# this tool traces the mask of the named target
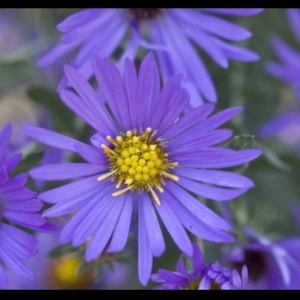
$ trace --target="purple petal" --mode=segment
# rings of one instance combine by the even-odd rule
[[[295,8],[290,8],[292,9],[287,9],[286,12],[290,26],[298,40],[300,43],[300,10]]]
[[[167,197],[166,199],[164,194],[162,194],[162,198],[161,205],[157,205],[156,208],[163,222],[175,243],[181,251],[190,256],[192,255],[193,251],[192,244],[185,230],[179,221],[177,217],[170,208],[168,204],[168,199]]]
[[[250,16],[255,15],[260,13],[265,9],[261,8],[257,8],[253,9],[247,8],[244,9],[240,8],[206,8],[200,10],[205,11],[220,14],[238,16]]]
[[[161,277],[162,278],[167,282],[185,288],[183,287],[187,287],[189,284],[189,283],[188,279],[179,274],[177,274],[173,272],[167,270],[159,269],[159,271],[158,272]]]
[[[2,166],[7,169],[5,170],[9,173],[17,166],[22,159],[22,154],[20,153],[14,153],[16,154],[12,154],[5,159],[2,163]]]
[[[201,121],[207,118],[208,115],[214,110],[215,106],[216,105],[210,104],[204,104],[192,110],[186,114],[169,128],[164,134],[164,138],[168,139],[177,135],[181,133],[200,122]]]
[[[126,200],[118,221],[113,234],[111,241],[107,250],[107,252],[111,253],[120,251],[125,247],[128,237],[130,226],[132,211],[133,201],[136,199],[131,199],[134,197],[128,196]]]
[[[0,133],[0,142],[1,140],[0,147],[0,162],[1,162],[8,146],[9,142],[12,132],[12,123],[7,123],[2,129]]]
[[[229,225],[221,218],[198,200],[197,200],[182,188],[173,182],[168,180],[166,188],[182,205],[192,213],[196,215],[197,217],[201,218],[202,222],[204,222],[209,225],[221,229],[225,229],[223,230],[229,229]]]
[[[211,186],[205,185],[199,182],[192,180],[184,178],[180,178],[178,184],[189,191],[206,198],[219,201],[226,201],[231,200],[239,196],[244,193],[248,190],[248,188],[240,189],[227,189]]]
[[[7,210],[17,211],[24,212],[36,212],[40,210],[43,206],[43,203],[40,201],[36,199],[29,199],[31,200],[27,200],[7,201],[9,202],[5,201],[3,202],[2,207]]]
[[[190,27],[198,31],[203,30],[209,33],[222,38],[227,39],[231,41],[241,41],[247,39],[252,36],[251,32],[237,25],[226,20],[221,19],[221,18],[199,12],[199,11],[183,9],[173,9],[171,13],[174,13],[176,17],[180,19]]]
[[[147,121],[152,117],[152,113],[160,92],[160,81],[159,72],[152,52],[148,53],[143,60],[139,69],[138,80],[138,95],[140,107],[139,122],[139,126],[138,128],[142,126],[144,129],[148,123]]]
[[[62,164],[54,164],[43,166],[38,167],[33,169],[29,172],[32,177],[36,179],[47,180],[62,180],[74,178],[91,175],[102,172],[107,170],[107,166],[84,163],[66,163]]]
[[[86,220],[86,216],[91,213],[93,216],[93,212],[95,208],[97,212],[97,205],[99,207],[106,196],[110,194],[115,190],[115,186],[111,184],[110,186],[103,188],[103,189],[97,196],[93,198],[66,224],[61,232],[59,239],[60,244],[61,243],[67,243],[73,240],[74,234],[77,229],[80,231],[80,227],[84,230],[83,226],[87,227],[87,230],[91,230],[90,226],[85,225],[85,221],[89,223],[86,225],[93,224],[97,219],[97,215],[95,216],[96,218],[87,218]],[[86,230],[85,232],[81,232],[85,234],[86,234]],[[110,198],[110,196],[107,197]]]
[[[262,154],[262,151],[257,149],[245,150],[236,151],[228,149],[209,148],[207,149],[199,150],[198,152],[177,154],[173,155],[172,158],[173,160],[178,162],[181,166],[185,167],[198,168],[206,168],[210,169],[217,168],[231,167],[250,162],[258,157]]]
[[[97,178],[100,176],[98,175],[94,176],[93,176],[68,184],[64,185],[60,187],[49,190],[38,195],[40,200],[50,203],[58,203],[63,201],[67,201],[78,197],[83,195],[92,190],[96,190],[99,185],[100,187],[98,180],[97,182]]]
[[[141,201],[139,201],[139,210],[138,217],[139,221],[138,232],[138,273],[140,282],[145,286],[146,286],[151,274],[152,266],[153,259],[149,241],[145,219],[143,206]]]
[[[107,218],[114,206],[116,201],[111,195],[105,192],[105,196],[95,205],[82,221],[81,225],[76,228],[74,232],[73,239],[73,244],[76,248],[81,245],[87,241],[90,237],[94,235],[97,228],[102,226],[102,222]],[[101,199],[98,196],[94,198]]]
[[[145,222],[148,235],[148,240],[154,257],[160,257],[163,253],[165,250],[165,244],[164,240],[158,220],[154,209],[153,204],[148,194],[144,193],[141,197],[139,201],[141,201],[141,204],[144,210]]]
[[[4,289],[6,286],[8,282],[8,280],[3,269],[1,265],[0,266],[0,289]]]
[[[74,152],[76,153],[75,145],[82,143],[72,138],[71,138],[55,132],[45,129],[29,125],[21,125],[20,128],[22,131],[30,137],[40,142],[53,147],[68,151]]]
[[[199,246],[198,245],[194,243],[193,246],[193,255],[192,260],[193,270],[196,275],[200,277],[199,278],[202,276],[202,272],[205,266],[205,262],[201,251]]]
[[[176,168],[173,172],[178,175],[181,176],[206,183],[224,187],[237,188],[250,188],[254,186],[254,183],[249,179],[243,175],[231,172],[225,171],[205,170],[189,168]]]
[[[3,211],[2,214],[3,217],[17,224],[19,224],[25,226],[29,225],[30,226],[42,226],[45,222],[45,221],[40,214],[36,213],[25,212],[13,211]]]
[[[91,240],[88,245],[86,250],[85,257],[88,262],[100,256],[108,242],[111,235],[115,227],[123,207],[127,196],[127,193],[119,196],[115,201],[112,207],[93,235]],[[112,203],[113,201],[111,198],[110,200]]]

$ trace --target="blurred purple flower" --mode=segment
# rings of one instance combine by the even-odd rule
[[[238,107],[227,109],[208,118],[215,106],[211,104],[203,105],[191,111],[183,117],[179,118],[189,102],[189,96],[185,90],[180,87],[181,75],[174,75],[160,92],[160,78],[153,54],[149,53],[142,62],[137,76],[133,61],[126,59],[123,75],[109,59],[94,58],[94,69],[100,88],[100,98],[77,70],[69,66],[65,67],[66,75],[77,93],[65,89],[59,94],[66,105],[98,132],[91,138],[92,146],[54,132],[33,126],[24,125],[20,128],[32,138],[47,145],[79,154],[87,163],[52,164],[35,168],[29,172],[34,179],[51,180],[63,180],[75,178],[88,177],[80,180],[40,194],[39,199],[56,205],[44,212],[44,216],[51,217],[61,216],[76,210],[80,210],[63,229],[60,236],[60,243],[72,242],[75,247],[82,245],[91,237],[85,256],[87,262],[96,259],[102,252],[111,238],[107,252],[119,252],[125,247],[129,231],[133,203],[138,202],[139,226],[138,230],[139,266],[139,277],[142,284],[146,285],[151,273],[153,256],[158,257],[165,252],[165,243],[155,210],[157,211],[170,234],[180,249],[188,255],[192,255],[192,244],[184,228],[201,238],[215,242],[232,242],[234,237],[224,231],[229,227],[226,222],[186,191],[186,189],[207,198],[220,201],[230,200],[244,193],[253,186],[253,182],[246,177],[232,172],[211,170],[244,164],[258,157],[262,151],[256,149],[236,151],[212,146],[230,138],[232,134],[230,130],[216,129],[242,110]]]
[[[245,289],[248,278],[247,266],[243,266],[242,271],[242,279],[236,270],[231,271],[215,262],[205,265],[205,263],[200,249],[197,244],[193,244],[193,254],[192,259],[193,271],[187,270],[182,259],[179,260],[177,264],[177,269],[175,273],[164,269],[159,269],[158,273],[151,275],[151,279],[155,282],[161,283],[162,289],[169,290],[228,290]]]
[[[232,247],[228,246],[224,253],[225,263],[229,266],[239,270],[242,265],[246,264],[248,268],[249,276],[248,284],[245,288],[250,289],[300,289],[300,237],[295,237],[283,238],[276,241],[272,241],[265,237],[257,235],[249,228],[245,228],[244,232],[248,237],[248,242]]]
[[[16,275],[10,271],[10,280],[7,286],[7,289],[16,290],[34,290],[57,289],[106,289],[111,287],[118,288],[128,279],[129,267],[128,265],[114,262],[114,272],[110,271],[108,267],[104,264],[100,280],[95,282],[90,271],[83,272],[80,276],[76,274],[77,269],[82,261],[81,259],[70,254],[66,254],[56,258],[49,257],[49,252],[59,245],[57,235],[52,235],[38,234],[36,237],[38,241],[39,249],[38,253],[33,258],[29,260],[28,265],[33,272],[35,276],[33,280],[29,280],[25,278]]]
[[[37,241],[34,237],[16,226],[17,225],[31,229],[46,232],[51,232],[55,230],[55,226],[47,222],[38,212],[42,208],[43,204],[40,200],[35,199],[36,193],[32,191],[24,186],[27,179],[27,175],[22,173],[10,178],[9,175],[20,161],[23,156],[19,153],[13,154],[6,156],[7,149],[12,131],[12,124],[8,123],[0,132],[0,262],[5,265],[17,274],[28,278],[33,279],[33,274],[24,263],[28,259],[35,254]],[[1,264],[0,266],[0,289],[3,289],[7,285],[8,279]]]
[[[87,79],[91,78],[93,71],[91,60],[95,53],[103,57],[112,56],[118,47],[125,43],[125,48],[121,56],[118,60],[120,64],[127,57],[133,60],[136,56],[139,46],[148,50],[155,50],[161,69],[164,82],[177,72],[183,72],[186,76],[183,81],[183,85],[191,96],[191,105],[194,107],[202,103],[204,98],[211,102],[217,102],[217,95],[210,75],[198,52],[193,43],[201,48],[221,67],[228,68],[230,59],[242,61],[256,61],[260,57],[254,52],[229,42],[242,41],[251,37],[251,32],[226,20],[219,18],[217,14],[235,16],[250,16],[260,13],[263,9],[182,9],[138,8],[134,9],[85,9],[70,16],[56,26],[64,34],[60,43],[56,46],[38,62],[38,66],[48,66],[64,54],[79,47],[79,51],[71,65],[75,68]],[[64,76],[60,88],[65,86],[68,80]],[[144,39],[146,34],[148,40]]]
[[[296,50],[287,44],[281,39],[279,37],[275,36],[272,40],[273,47],[276,53],[281,60],[281,63],[273,62],[267,63],[266,68],[269,73],[291,85],[296,90],[296,97],[300,102],[300,52]],[[273,118],[260,129],[260,135],[263,137],[268,137],[276,135],[281,135],[286,142],[295,141],[299,144],[300,113],[300,109],[298,108],[281,114]],[[293,31],[299,42],[300,42],[300,9],[286,9],[288,20]]]

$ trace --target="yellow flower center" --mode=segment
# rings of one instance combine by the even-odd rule
[[[211,283],[210,290],[221,290],[221,285],[217,283],[214,281]]]
[[[101,145],[110,163],[110,172],[103,175],[98,178],[98,182],[110,177],[112,181],[117,181],[116,189],[120,189],[121,185],[125,185],[126,187],[112,194],[114,197],[122,194],[127,191],[133,191],[137,190],[140,192],[149,191],[158,205],[161,204],[155,190],[156,189],[162,193],[163,191],[162,185],[166,184],[163,179],[166,177],[178,182],[178,177],[169,173],[169,169],[176,167],[179,163],[171,162],[168,158],[168,153],[165,152],[164,145],[160,138],[154,140],[154,137],[157,131],[155,129],[150,136],[152,129],[148,128],[143,132],[138,134],[137,130],[127,131],[126,135],[118,135],[115,140],[108,135],[107,140],[111,143],[111,147],[103,144]]]
[[[191,281],[188,287],[185,288],[185,290],[198,290],[199,284],[200,284],[200,280],[193,280],[195,281]]]
[[[81,263],[82,263],[82,259],[73,255],[67,254],[58,259],[55,259],[51,264],[49,270],[50,282],[53,287],[60,289],[72,289],[87,288],[92,282],[92,275],[88,270],[77,276],[77,270]]]

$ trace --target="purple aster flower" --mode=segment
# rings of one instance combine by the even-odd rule
[[[238,244],[233,247],[228,247],[225,251],[225,260],[227,264],[238,269],[240,269],[242,265],[246,264],[248,268],[249,276],[248,284],[246,286],[247,289],[300,289],[300,256],[299,252],[300,242],[300,237],[295,237],[283,238],[276,241],[272,241],[265,237],[256,234],[249,228],[245,228],[244,232],[248,237],[248,241],[243,244]]]
[[[273,47],[276,53],[281,60],[280,64],[276,62],[271,62],[266,65],[267,71],[274,76],[284,81],[294,88],[296,92],[296,97],[300,102],[300,52],[290,46],[278,37],[274,37],[272,40]],[[260,129],[260,135],[263,137],[268,137],[276,135],[279,135],[288,143],[296,141],[299,145],[299,134],[298,134],[300,126],[300,108],[296,108],[285,112],[273,118]],[[300,9],[287,9],[286,11],[289,23],[293,31],[299,42],[300,42]]]
[[[281,39],[276,36],[272,39],[272,45],[274,50],[281,61],[280,63],[273,62],[269,62],[266,66],[268,72],[274,76],[284,81],[290,85],[295,88],[297,97],[300,102],[300,84],[299,80],[300,76],[300,52],[290,46]],[[300,9],[287,9],[286,12],[289,24],[294,34],[300,44]]]
[[[231,271],[215,262],[206,265],[199,247],[197,244],[193,244],[193,252],[192,261],[193,271],[187,270],[182,258],[178,262],[176,272],[172,272],[164,269],[159,269],[158,273],[151,275],[151,279],[155,282],[161,283],[162,289],[169,290],[226,290],[245,289],[245,285],[247,284],[248,276],[247,267],[243,265],[242,272],[242,279],[236,270]]]
[[[159,72],[152,53],[148,54],[142,62],[137,75],[133,61],[125,60],[124,74],[120,73],[116,66],[107,59],[94,58],[93,63],[101,94],[97,95],[93,89],[78,71],[70,66],[65,66],[65,73],[74,90],[63,90],[60,95],[66,105],[98,132],[90,138],[91,146],[66,136],[44,129],[27,125],[20,126],[22,130],[31,137],[47,145],[79,154],[87,162],[81,163],[54,164],[37,167],[29,172],[34,179],[51,180],[81,179],[76,181],[40,194],[39,199],[55,205],[44,212],[44,216],[51,217],[61,216],[77,210],[76,214],[61,232],[60,243],[72,242],[75,247],[82,245],[90,238],[85,255],[87,262],[96,259],[105,248],[109,252],[119,252],[124,248],[128,236],[133,204],[138,204],[138,251],[139,279],[145,286],[151,273],[153,256],[160,257],[165,250],[165,243],[156,213],[160,215],[162,221],[180,250],[188,255],[192,255],[192,245],[185,229],[199,237],[214,242],[233,242],[232,236],[224,231],[229,228],[228,224],[189,193],[189,191],[210,199],[221,201],[230,200],[244,193],[253,186],[253,182],[242,175],[227,171],[220,171],[215,169],[235,166],[246,163],[258,157],[262,151],[256,149],[236,151],[213,146],[228,139],[233,133],[228,129],[216,129],[242,110],[238,107],[228,109],[209,117],[214,108],[213,104],[202,105],[180,118],[189,102],[189,94],[180,87],[181,75],[172,76],[161,91]]]
[[[28,259],[35,254],[37,241],[33,236],[11,224],[14,224],[31,229],[47,232],[51,232],[55,230],[55,226],[47,222],[38,212],[42,207],[42,201],[34,199],[37,194],[24,186],[27,178],[26,174],[19,174],[10,178],[8,174],[11,172],[20,161],[22,157],[21,153],[12,154],[7,157],[5,155],[12,132],[12,126],[9,122],[0,133],[0,264],[0,289],[4,289],[7,284],[8,280],[3,268],[3,264],[19,275],[32,279],[33,274],[24,263]]]
[[[183,85],[191,96],[191,105],[196,106],[202,103],[204,98],[211,102],[217,102],[217,95],[210,75],[196,49],[192,44],[195,44],[201,48],[221,67],[228,68],[229,59],[244,61],[255,61],[259,59],[258,55],[252,51],[230,43],[247,39],[251,37],[251,32],[226,20],[219,18],[219,14],[235,16],[250,16],[260,13],[263,9],[172,9],[150,8],[137,8],[133,9],[85,9],[70,16],[56,26],[64,34],[60,43],[56,46],[38,62],[39,66],[47,66],[54,62],[57,58],[78,47],[79,51],[71,64],[87,79],[92,78],[93,70],[91,61],[94,54],[98,54],[102,57],[112,56],[116,49],[125,41],[125,48],[118,60],[121,63],[125,57],[135,59],[139,46],[148,50],[155,50],[161,69],[164,82],[174,74],[182,71],[186,76],[183,81]],[[62,80],[60,87],[64,87],[67,82],[66,77]]]
[[[38,253],[33,258],[28,261],[28,265],[35,275],[34,280],[29,280],[25,278],[18,276],[9,271],[10,279],[6,289],[16,290],[25,289],[25,290],[56,289],[105,289],[110,287],[119,288],[128,278],[130,267],[127,265],[116,262],[114,262],[114,272],[110,271],[108,267],[104,265],[100,282],[95,282],[93,278],[92,270],[87,270],[79,275],[77,275],[77,270],[82,262],[82,258],[69,253],[63,255],[59,257],[51,258],[49,254],[51,250],[58,246],[58,236],[55,234],[51,235],[39,234],[36,237],[38,241],[39,249]]]

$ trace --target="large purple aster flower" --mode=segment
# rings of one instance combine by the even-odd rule
[[[19,275],[32,279],[33,275],[23,262],[35,254],[37,241],[33,236],[11,224],[15,224],[32,229],[46,232],[50,232],[56,228],[53,225],[45,221],[38,212],[42,206],[41,200],[34,199],[37,194],[24,186],[27,178],[26,174],[19,174],[10,178],[8,174],[11,172],[20,161],[23,156],[19,153],[7,156],[5,155],[12,132],[12,126],[9,122],[0,133],[0,262]],[[0,263],[0,290],[6,287],[8,281],[3,268]]]
[[[193,43],[203,49],[220,67],[227,68],[229,64],[228,59],[244,61],[255,61],[259,58],[256,53],[240,46],[231,44],[232,41],[241,41],[251,37],[251,33],[247,30],[228,21],[218,17],[219,14],[235,16],[248,16],[260,13],[263,9],[172,9],[150,8],[138,8],[134,9],[86,9],[72,15],[67,18],[56,27],[65,34],[59,44],[38,62],[39,66],[47,66],[53,62],[62,55],[76,48],[80,47],[72,65],[87,79],[91,78],[93,71],[91,60],[94,54],[98,54],[102,57],[111,56],[123,42],[125,49],[118,61],[122,61],[126,57],[135,58],[139,47],[155,50],[159,61],[164,81],[177,72],[183,72],[186,76],[183,81],[183,85],[191,95],[191,106],[196,106],[202,103],[204,98],[211,102],[217,102],[217,95],[210,75],[197,51]],[[66,83],[66,77],[62,82],[63,87]]]
[[[269,62],[266,67],[268,72],[274,76],[284,81],[294,88],[296,92],[296,97],[300,102],[300,52],[291,47],[278,37],[274,37],[272,40],[273,47],[276,53],[281,60],[281,63]],[[300,109],[294,109],[290,111],[282,113],[271,120],[261,128],[260,133],[262,137],[268,137],[280,134],[288,138],[288,135],[295,136],[299,132],[300,122]],[[293,31],[299,42],[300,42],[300,9],[287,9],[286,11],[289,23]]]
[[[242,271],[242,279],[236,270],[231,271],[215,262],[206,265],[200,249],[197,244],[193,244],[193,252],[192,261],[193,271],[187,270],[181,257],[177,264],[177,270],[173,272],[163,269],[159,269],[158,273],[151,275],[151,279],[155,282],[161,283],[162,289],[169,290],[228,290],[245,289],[248,278],[247,266],[243,266]]]
[[[98,132],[91,138],[91,146],[45,129],[25,125],[20,128],[32,138],[50,146],[77,153],[87,161],[83,163],[54,164],[35,168],[30,173],[33,178],[45,180],[62,180],[74,178],[82,178],[77,181],[43,193],[39,195],[40,200],[55,204],[43,214],[49,217],[56,217],[79,210],[61,232],[60,243],[66,243],[72,241],[75,247],[83,244],[91,237],[86,250],[86,260],[90,261],[97,258],[105,248],[109,252],[118,252],[124,248],[128,236],[133,203],[137,203],[139,216],[138,243],[139,253],[138,258],[140,282],[146,284],[151,273],[152,257],[160,257],[165,250],[165,243],[156,213],[157,212],[175,242],[182,251],[188,255],[192,255],[192,245],[184,228],[201,238],[214,242],[233,242],[232,236],[223,231],[229,228],[227,223],[191,195],[189,191],[210,199],[221,201],[233,199],[253,187],[252,181],[242,175],[214,169],[236,166],[253,160],[262,153],[258,149],[237,151],[219,148],[213,146],[228,139],[233,134],[230,130],[216,129],[241,111],[239,107],[228,109],[209,117],[214,108],[212,104],[203,105],[180,118],[189,101],[188,93],[180,87],[181,75],[174,75],[161,90],[159,73],[152,52],[143,61],[137,75],[133,62],[126,60],[123,75],[109,60],[96,57],[93,61],[94,69],[100,88],[101,96],[97,95],[88,83],[77,70],[70,66],[65,66],[65,73],[75,91],[63,90],[60,95],[65,104]]]
[[[300,289],[300,237],[295,237],[283,238],[276,241],[272,241],[265,237],[256,234],[249,228],[245,228],[244,232],[249,238],[246,243],[227,248],[224,253],[226,263],[232,267],[240,269],[242,265],[247,264],[249,275],[249,280],[246,289]]]

